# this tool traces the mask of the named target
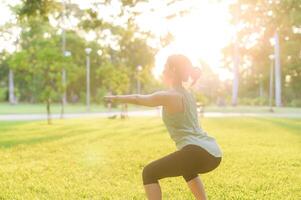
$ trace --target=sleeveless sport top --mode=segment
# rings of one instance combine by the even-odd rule
[[[171,138],[175,143],[178,150],[189,144],[197,145],[205,149],[211,154],[216,157],[222,157],[222,152],[215,139],[215,138],[208,136],[208,134],[202,130],[200,126],[196,103],[195,99],[192,93],[188,92],[184,87],[176,87],[175,90],[183,95],[182,102],[184,107],[184,111],[176,113],[170,114],[165,111],[163,106],[162,113],[162,117],[163,121],[166,126]]]

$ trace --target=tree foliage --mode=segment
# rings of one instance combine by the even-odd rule
[[[253,1],[249,0],[240,0],[230,6],[230,11],[232,15],[232,22],[235,26],[237,31],[237,40],[239,44],[240,60],[241,60],[240,73],[241,80],[240,95],[250,97],[257,97],[261,80],[265,89],[265,95],[268,96],[271,60],[269,60],[269,55],[273,54],[274,48],[271,42],[276,31],[278,31],[280,38],[280,48],[282,71],[282,82],[284,103],[288,104],[294,99],[301,98],[297,88],[300,88],[301,76],[301,59],[300,55],[301,49],[300,45],[295,45],[301,43],[301,33],[296,33],[296,29],[300,29],[301,19],[301,12],[300,1],[296,0],[284,0],[286,1],[272,0],[268,1],[264,0]],[[228,67],[231,67],[231,62],[233,55],[233,43],[224,49],[225,61]]]
[[[128,93],[135,90],[137,78],[141,78],[142,89],[153,90],[157,83],[151,74],[151,69],[154,63],[154,55],[156,50],[147,45],[147,39],[151,35],[140,31],[134,21],[135,14],[130,9],[141,1],[121,1],[121,12],[114,17],[118,18],[129,18],[123,26],[104,20],[97,10],[101,6],[110,6],[111,1],[104,1],[91,4],[90,9],[82,9],[77,5],[66,1],[65,5],[61,2],[56,1],[40,0],[31,1],[23,0],[20,5],[13,8],[18,18],[19,26],[22,30],[19,41],[20,49],[3,60],[2,64],[6,69],[0,69],[0,73],[7,73],[7,67],[12,68],[15,72],[16,87],[21,91],[19,97],[21,101],[38,102],[44,101],[49,98],[56,102],[60,101],[61,92],[64,88],[61,83],[62,76],[61,72],[63,68],[67,71],[67,99],[71,102],[84,101],[86,93],[86,88],[84,83],[86,83],[86,57],[85,48],[91,48],[90,60],[91,66],[91,97],[92,101],[99,102],[100,94],[104,94],[109,91],[117,94]],[[65,15],[65,21],[71,18],[78,19],[79,23],[71,28],[65,28],[66,40],[66,50],[71,52],[71,57],[67,58],[63,56],[62,47],[62,39],[61,30],[64,25],[62,20]],[[97,37],[92,40],[85,40],[85,33],[93,32]],[[143,67],[143,73],[138,77],[136,75],[136,69],[139,64]],[[58,23],[55,26],[50,22],[54,20]],[[4,61],[8,61],[6,66]]]

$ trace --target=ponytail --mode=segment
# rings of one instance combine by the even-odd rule
[[[193,81],[190,86],[193,86],[200,77],[201,76],[201,72],[200,68],[196,67],[192,67],[190,74],[190,78],[191,77]]]

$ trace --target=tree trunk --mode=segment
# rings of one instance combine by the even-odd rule
[[[51,100],[50,98],[47,98],[47,106],[46,104],[47,110],[47,120],[49,125],[52,124],[51,119],[51,112],[50,108]]]
[[[239,51],[238,42],[236,38],[234,46],[234,60],[233,77],[232,94],[232,105],[235,106],[237,105],[238,101],[238,96],[239,80],[239,76],[238,78],[239,72],[239,62],[240,64]]]
[[[60,118],[63,119],[64,117],[64,98],[62,98],[61,101],[61,113]]]
[[[10,104],[14,104],[16,103],[15,99],[14,90],[14,75],[12,70],[10,68],[9,70],[9,102]]]
[[[281,71],[280,54],[279,37],[277,30],[275,33],[275,44],[274,48],[275,54],[275,102],[277,107],[278,107],[282,106],[281,95]]]

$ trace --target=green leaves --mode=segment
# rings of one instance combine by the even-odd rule
[[[125,68],[123,68],[123,69],[116,66],[114,66],[110,63],[107,63],[105,64],[97,70],[97,75],[100,76],[102,81],[101,84],[104,87],[109,91],[113,91],[116,94],[123,94],[128,92],[129,84],[129,78],[126,73]]]
[[[138,77],[142,83],[141,87],[151,91],[157,83],[151,73],[151,69],[154,63],[154,56],[157,51],[147,45],[147,39],[152,36],[148,33],[141,32],[135,23],[135,14],[131,10],[139,1],[123,1],[119,4],[121,12],[117,12],[116,16],[112,16],[124,21],[123,25],[114,21],[106,20],[100,12],[100,7],[110,9],[111,1],[103,1],[96,3],[91,3],[89,9],[82,9],[76,4],[65,1],[65,6],[62,1],[39,0],[22,0],[21,4],[13,8],[19,20],[17,25],[22,29],[18,45],[20,46],[19,52],[12,54],[8,60],[9,67],[14,69],[15,73],[15,86],[20,89],[21,95],[20,101],[39,101],[47,99],[47,95],[52,97],[54,102],[60,100],[59,94],[63,91],[67,89],[67,99],[83,99],[85,94],[86,72],[86,57],[85,48],[91,48],[90,60],[91,66],[91,96],[92,100],[105,90],[112,90],[113,93],[120,94],[135,90]],[[79,25],[72,27],[72,30],[65,29],[66,39],[66,50],[71,52],[71,57],[63,57],[62,46],[61,23],[63,15],[65,18],[65,22],[73,18],[79,20]],[[86,32],[94,32],[96,37],[95,40],[88,42],[83,39]],[[63,67],[66,71],[67,84],[62,85],[62,71]],[[139,64],[144,68],[139,77],[136,76],[136,69]],[[56,25],[50,24],[49,19],[50,17],[59,24]],[[1,74],[6,71],[0,69]],[[51,87],[54,92],[50,92]],[[103,89],[101,92],[99,88]]]
[[[48,21],[48,14],[54,11],[55,10],[60,10],[61,6],[62,5],[58,2],[50,0],[22,0],[23,6],[19,8],[18,12],[17,10],[19,16],[22,18],[35,17],[40,17],[45,20]]]
[[[273,1],[257,0],[259,1],[244,0],[240,0],[230,6],[230,10],[233,19],[232,22],[238,26],[243,26],[237,31],[237,36],[240,49],[241,66],[245,65],[249,65],[249,67],[240,70],[240,75],[242,82],[240,92],[241,96],[248,96],[257,97],[258,95],[259,80],[260,74],[263,76],[263,83],[266,97],[268,94],[271,61],[268,55],[273,54],[274,46],[270,44],[276,30],[279,32],[282,72],[282,80],[284,81],[286,75],[294,76],[295,72],[299,71],[301,63],[299,56],[301,50],[300,46],[301,40],[300,35],[293,32],[293,27],[301,25],[301,12],[300,1],[293,0]],[[296,98],[296,94],[298,93],[298,98],[301,98],[300,94],[294,87],[299,84],[294,80],[289,83],[288,87],[283,89],[283,95],[284,101],[289,102]],[[232,55],[233,43],[225,49],[224,53],[225,57],[232,59]],[[247,49],[248,43],[252,44]],[[297,76],[301,77],[297,72]],[[294,88],[293,90],[287,88]]]

